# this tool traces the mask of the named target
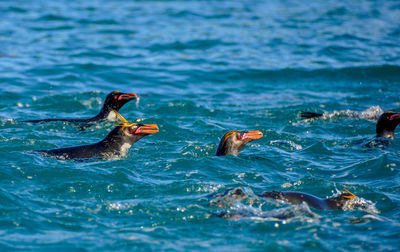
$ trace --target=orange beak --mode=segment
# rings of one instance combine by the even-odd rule
[[[128,100],[128,101],[132,100],[137,99],[137,95],[133,93],[125,93],[120,95],[119,94],[118,100]]]
[[[135,134],[151,134],[158,133],[159,131],[159,129],[157,125],[155,124],[144,124],[136,129]]]
[[[249,131],[245,133],[244,134],[242,138],[244,139],[248,139],[255,140],[263,137],[263,133],[260,131],[256,130],[254,131]]]

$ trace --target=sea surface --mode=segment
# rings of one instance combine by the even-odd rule
[[[79,250],[256,251],[307,251],[400,250],[400,133],[386,146],[365,147],[365,143],[374,139],[376,118],[385,110],[400,111],[400,1],[347,0],[305,1],[284,0],[246,1],[117,1],[101,0],[86,1],[48,0],[22,1],[4,0],[0,5],[0,250]],[[85,161],[61,160],[38,156],[28,151],[94,143],[105,137],[116,123],[108,122],[83,130],[65,123],[27,124],[21,120],[48,118],[87,118],[98,113],[106,95],[113,90],[137,93],[140,99],[127,104],[119,111],[127,120],[158,124],[161,132],[146,137],[133,145],[127,156],[109,160],[90,159]],[[295,206],[256,197],[264,191],[300,191],[324,198],[333,196],[346,189],[355,194],[365,203],[365,207],[352,207],[345,211],[320,211],[304,205]],[[238,156],[215,157],[220,138],[229,130],[261,130],[265,136],[248,144]],[[307,120],[298,117],[301,111],[324,112],[323,118]],[[230,193],[236,189],[244,190],[244,200]]]

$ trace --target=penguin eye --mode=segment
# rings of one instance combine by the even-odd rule
[[[237,136],[237,140],[242,140],[242,134],[238,134]]]
[[[116,96],[114,96],[115,101],[118,97]]]
[[[129,131],[132,135],[134,132],[134,130],[133,129],[129,129]]]

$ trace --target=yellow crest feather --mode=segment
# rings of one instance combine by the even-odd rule
[[[223,138],[223,142],[224,142],[232,135],[238,132],[236,131],[230,131],[226,133]]]
[[[136,123],[128,122],[121,114],[114,110],[113,111],[117,117],[117,122],[119,123],[115,126],[120,126],[122,130],[123,130],[128,127],[136,125],[139,125]]]
[[[346,193],[351,194],[349,196],[345,195],[342,196],[345,198],[350,199],[355,198],[359,198],[356,196],[348,190],[346,188],[345,191],[341,191],[342,193]]]

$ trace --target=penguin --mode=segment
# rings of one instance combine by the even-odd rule
[[[22,122],[29,123],[41,123],[58,121],[65,122],[74,123],[88,126],[97,123],[102,122],[108,120],[115,120],[116,116],[116,112],[118,112],[122,107],[124,105],[129,101],[137,99],[137,95],[133,93],[123,93],[119,91],[113,91],[107,95],[100,111],[96,116],[90,118],[80,119],[66,119],[56,118],[46,119],[26,120]]]
[[[53,157],[61,159],[85,159],[94,158],[107,159],[126,155],[133,144],[142,138],[148,135],[157,133],[159,130],[158,126],[154,124],[141,124],[128,122],[122,116],[118,114],[118,118],[125,120],[121,122],[102,140],[96,143],[87,145],[78,146],[54,149],[33,151],[47,157]]]
[[[269,191],[264,192],[258,196],[264,198],[269,198],[285,202],[291,204],[295,205],[302,204],[304,201],[309,206],[316,209],[323,210],[344,210],[347,201],[357,198],[359,198],[347,190],[346,191],[342,191],[340,195],[334,197],[323,199],[317,197],[312,195],[300,192],[291,192]]]
[[[257,130],[251,131],[239,131],[233,130],[235,131],[230,131],[225,134],[222,138],[219,144],[216,154],[216,156],[222,156],[231,154],[237,156],[243,147],[247,144],[252,141],[260,138],[264,136],[262,132]]]
[[[397,113],[390,111],[383,113],[378,119],[376,126],[376,137],[380,137],[393,139],[394,137],[394,133],[397,126],[400,122],[400,113]]]
[[[395,129],[400,123],[400,113],[390,111],[386,111],[378,117],[376,125],[376,132],[375,139],[369,141],[365,143],[361,142],[366,147],[370,148],[374,147],[378,147],[385,148],[390,144],[390,140],[394,139]],[[299,116],[306,118],[316,118],[324,115],[320,113],[306,112],[301,112]]]

